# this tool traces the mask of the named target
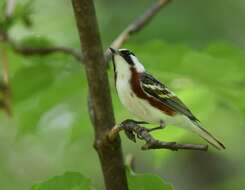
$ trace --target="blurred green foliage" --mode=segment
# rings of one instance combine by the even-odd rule
[[[243,48],[245,44],[245,28],[243,23],[245,4],[242,0],[232,1],[201,1],[189,0],[187,1],[174,1],[167,7],[141,32],[133,37],[125,46],[135,52],[148,71],[165,83],[171,89],[185,102],[208,129],[226,145],[227,150],[220,152],[211,149],[206,153],[201,153],[189,151],[173,152],[160,150],[145,152],[140,151],[140,142],[133,144],[122,135],[122,140],[125,154],[133,153],[135,160],[135,167],[137,172],[148,173],[155,173],[170,182],[177,190],[194,189],[230,189],[243,190],[245,178],[245,154],[241,147],[245,142],[244,138],[245,126],[245,53]],[[41,57],[24,57],[13,52],[10,47],[1,44],[0,48],[4,48],[8,50],[13,117],[9,118],[1,111],[0,116],[0,185],[2,189],[30,189],[33,184],[61,174],[70,171],[78,172],[83,174],[74,174],[79,183],[83,175],[90,178],[96,189],[103,189],[103,185],[99,163],[96,153],[92,148],[93,140],[93,132],[89,119],[87,109],[87,84],[83,67],[73,58],[67,55],[57,54]],[[25,46],[46,47],[53,45],[62,45],[76,48],[80,47],[70,2],[66,0],[58,1],[37,0],[33,1],[24,0],[19,2],[12,20],[5,23],[3,15],[5,9],[4,1],[0,1],[0,28],[8,31],[11,37]],[[154,1],[120,1],[104,0],[95,2],[103,43],[106,48],[116,35],[135,17],[146,9]],[[163,140],[193,143],[206,143],[198,137],[175,127],[170,126],[165,129],[154,133],[155,137]],[[113,72],[110,68],[109,73],[112,90],[113,103],[117,122],[133,117],[121,106],[114,88]],[[145,178],[151,180],[151,176],[145,174],[137,176],[128,171],[129,181],[132,186],[137,185],[137,181],[147,182]],[[31,28],[26,27],[25,16],[34,24]],[[70,173],[71,180],[75,177]]]
[[[150,174],[137,174],[133,172],[130,168],[127,168],[127,175],[129,190],[148,190],[152,189],[157,190],[173,190],[171,186],[168,184],[164,184],[161,178],[158,176]]]
[[[66,172],[66,173],[60,176],[56,176],[43,182],[33,185],[32,190],[91,190],[95,188],[92,188],[90,180],[89,180],[81,174],[77,172]],[[129,190],[147,190],[151,189],[158,190],[172,190],[171,186],[163,183],[162,179],[158,176],[150,174],[138,174],[134,173],[131,169],[127,167],[126,169],[127,171],[127,178],[128,180]]]
[[[20,41],[21,46],[26,47],[35,47],[33,48],[37,47],[35,48],[42,47],[48,47],[53,45],[52,42],[45,37],[39,36],[27,36],[29,37],[24,37],[21,41],[21,43]]]
[[[7,10],[7,5],[6,1],[1,1],[0,6],[0,13],[1,11],[0,18],[0,28],[5,31],[7,31],[18,22],[19,22],[25,26],[26,27],[30,27],[32,23],[31,18],[30,18],[33,12],[33,8],[32,6],[34,1],[32,0],[25,1],[27,0],[20,2],[18,2],[15,6],[14,11],[9,16],[8,14],[6,10]]]
[[[56,176],[51,179],[48,180],[39,184],[34,185],[32,188],[32,190],[90,190],[94,189],[92,188],[89,180],[78,172],[67,172],[61,176]]]

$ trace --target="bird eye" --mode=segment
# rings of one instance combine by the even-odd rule
[[[133,65],[134,65],[134,63],[132,59],[132,55],[135,56],[133,53],[128,50],[123,49],[123,50],[120,51],[121,56],[125,59],[128,64]]]
[[[122,54],[126,56],[127,55],[128,56],[133,55],[134,56],[136,55],[132,52],[128,50],[124,49],[120,51],[121,53]]]

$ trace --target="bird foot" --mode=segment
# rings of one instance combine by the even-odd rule
[[[166,127],[165,122],[161,120],[160,122],[160,126],[158,127],[153,128],[149,129],[147,129],[147,132],[150,132],[158,130],[163,129]]]
[[[139,126],[142,124],[148,124],[147,122],[141,121],[137,121],[130,119],[128,119],[124,121],[119,125],[124,129],[125,134],[131,141],[136,142],[136,137],[135,133],[133,129],[136,127],[140,128],[142,130],[146,130],[147,132],[147,129],[143,127]],[[142,140],[144,139],[138,134],[137,133],[137,138],[141,139]]]

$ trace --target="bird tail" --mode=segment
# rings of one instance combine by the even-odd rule
[[[195,126],[196,127],[192,127],[192,131],[196,133],[205,140],[217,149],[219,150],[224,149],[225,149],[225,147],[221,142],[205,129],[204,129],[198,121],[192,121]]]

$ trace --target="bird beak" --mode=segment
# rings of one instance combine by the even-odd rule
[[[114,49],[110,47],[109,48],[113,55],[116,54],[118,54],[118,50]]]

